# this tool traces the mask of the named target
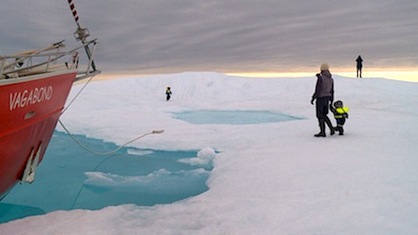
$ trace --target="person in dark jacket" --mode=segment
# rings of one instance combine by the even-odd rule
[[[357,64],[357,77],[363,78],[362,77],[362,69],[363,65],[362,64],[363,60],[360,55],[359,55],[356,60]]]
[[[317,78],[315,90],[314,94],[312,95],[311,104],[313,105],[316,99],[316,116],[318,120],[320,129],[320,133],[313,135],[316,137],[326,137],[325,128],[325,123],[330,129],[330,134],[332,135],[336,133],[331,122],[327,115],[329,110],[329,105],[333,102],[334,96],[334,84],[332,76],[329,70],[328,64],[322,64],[320,68],[320,73],[316,74]]]

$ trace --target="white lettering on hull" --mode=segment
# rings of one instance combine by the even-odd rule
[[[28,105],[33,105],[37,103],[39,103],[50,100],[52,97],[53,91],[53,87],[51,86],[46,86],[42,87],[36,88],[29,90],[25,90],[21,92],[10,93],[10,97],[9,101],[10,106],[10,110],[13,110],[18,108],[22,108]]]

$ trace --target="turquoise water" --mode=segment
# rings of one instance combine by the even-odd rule
[[[16,185],[0,204],[0,223],[32,215],[37,215],[57,210],[86,209],[98,209],[108,206],[126,204],[130,203],[143,206],[151,206],[157,204],[166,204],[197,195],[207,190],[206,181],[213,167],[210,161],[207,165],[192,165],[187,163],[187,159],[197,158],[197,151],[162,151],[146,149],[122,148],[117,154],[109,156],[99,156],[86,151],[80,147],[65,133],[55,132],[42,163],[37,170],[35,183]],[[265,111],[244,111],[228,110],[224,111],[208,110],[198,110],[186,112],[173,113],[174,117],[194,124],[223,124],[236,125],[255,124],[298,120],[302,118],[277,112]],[[111,151],[119,147],[114,144],[80,136],[75,136],[79,141],[93,149],[103,152]]]
[[[114,155],[108,156],[101,156],[90,153],[80,147],[65,133],[55,132],[43,161],[38,168],[35,182],[31,184],[17,184],[0,203],[0,223],[32,215],[36,215],[58,210],[83,209],[98,209],[108,206],[126,204],[130,203],[143,206],[151,206],[157,204],[167,204],[199,194],[207,190],[206,181],[212,168],[211,164],[195,166],[185,163],[184,159],[191,159],[197,156],[197,151],[162,151],[146,149],[123,148]],[[105,152],[117,149],[117,145],[100,140],[88,138],[81,136],[75,136],[79,141],[93,149]]]
[[[194,124],[222,124],[237,125],[254,124],[267,123],[287,121],[296,120],[302,119],[302,118],[278,112],[264,111],[256,111],[246,110],[242,111],[238,110],[196,110],[194,111],[189,111],[173,113],[175,118]]]

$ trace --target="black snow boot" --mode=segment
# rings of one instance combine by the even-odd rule
[[[325,130],[325,122],[324,120],[320,120],[319,123],[320,131],[319,133],[314,135],[314,137],[326,137]]]
[[[339,130],[339,135],[344,135],[344,130],[342,126],[340,126],[338,132]]]

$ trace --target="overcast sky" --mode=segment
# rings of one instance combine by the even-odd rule
[[[366,67],[407,67],[418,68],[418,0],[332,0],[209,0],[123,0],[119,1],[101,0],[74,0],[80,19],[81,25],[88,28],[93,38],[97,37],[100,42],[97,52],[96,65],[105,72],[122,72],[135,71],[139,73],[152,73],[194,71],[239,72],[264,71],[294,72],[316,70],[322,62],[328,62],[332,68],[355,68],[355,58],[361,53]],[[65,39],[68,45],[74,45],[73,33],[76,27],[66,0],[4,0],[0,9],[1,19],[0,54],[14,53],[21,50],[34,49]]]

